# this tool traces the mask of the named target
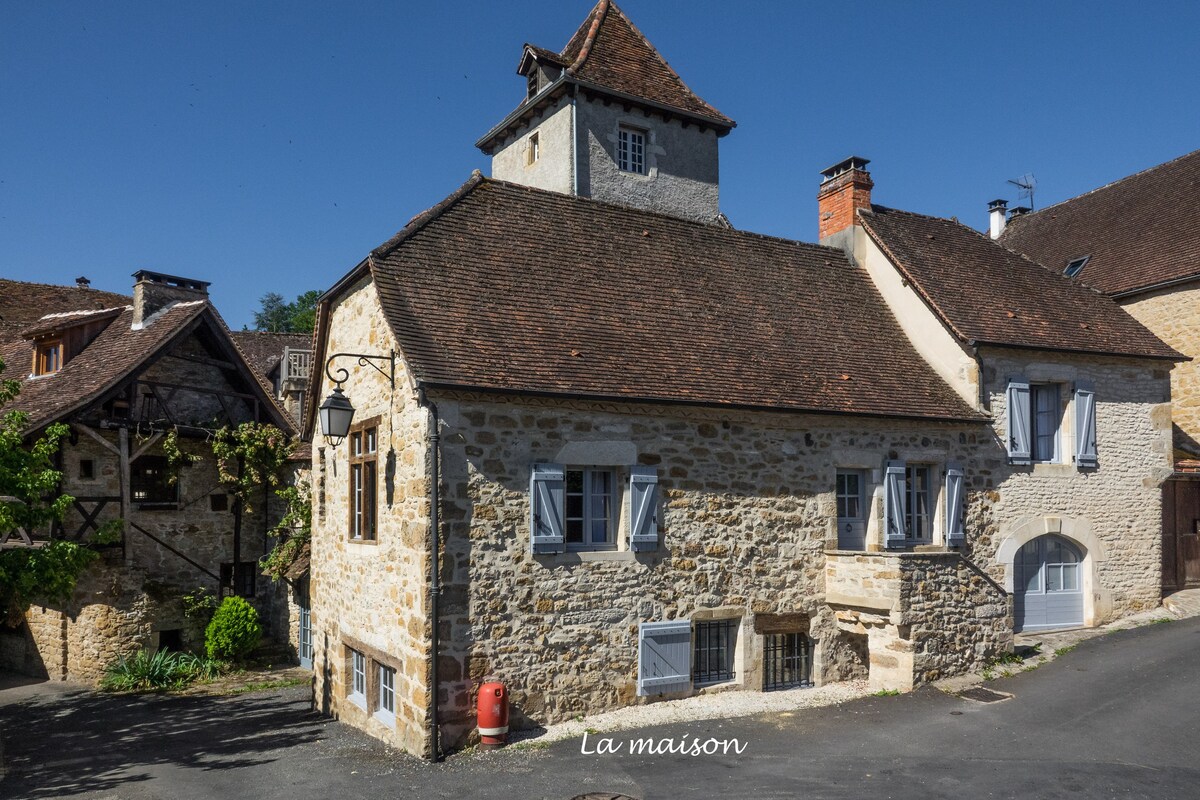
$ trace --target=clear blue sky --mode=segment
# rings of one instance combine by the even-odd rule
[[[523,41],[560,49],[591,8],[591,0],[430,3],[8,2],[0,3],[0,276],[62,284],[86,274],[97,288],[128,292],[131,272],[142,267],[211,281],[215,302],[233,328],[248,324],[262,294],[326,288],[382,241],[489,162],[472,144],[520,100],[524,82],[514,73]],[[1032,171],[1039,181],[1039,208],[1200,147],[1200,2],[1062,2],[830,3],[622,0],[620,5],[697,93],[740,123],[721,144],[722,208],[739,228],[812,241],[815,237],[817,171],[849,154],[869,157],[879,203],[985,225],[985,204],[995,197],[1017,198],[1005,180]]]

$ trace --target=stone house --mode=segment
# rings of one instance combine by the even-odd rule
[[[22,626],[0,632],[0,667],[61,680],[95,682],[115,657],[135,649],[189,648],[201,644],[203,631],[183,614],[181,594],[197,589],[244,595],[257,605],[269,636],[288,643],[288,592],[260,575],[256,562],[272,545],[266,533],[281,511],[259,502],[242,514],[220,484],[208,439],[216,426],[252,421],[269,422],[292,434],[295,426],[251,367],[207,297],[207,283],[140,270],[130,298],[77,286],[73,288],[0,280],[0,352],[7,367],[5,377],[23,377],[20,395],[1,411],[22,410],[30,415],[31,436],[54,422],[67,422],[72,432],[58,455],[63,491],[76,499],[66,518],[51,531],[24,531],[3,546],[30,546],[46,536],[82,540],[111,520],[124,519],[120,543],[107,547],[83,575],[72,600],[64,607],[31,607]],[[176,431],[181,451],[202,457],[190,466],[172,467],[162,445],[166,432]]]
[[[1002,200],[992,203],[992,233],[1005,246],[1022,253],[1110,297],[1163,340],[1191,360],[1176,364],[1171,373],[1174,439],[1175,476],[1163,486],[1162,581],[1164,591],[1200,586],[1200,371],[1200,275],[1200,211],[1195,200],[1200,189],[1200,151],[1196,151],[1036,212],[1014,208],[1009,218]]]
[[[474,692],[484,678],[501,678],[511,691],[514,726],[537,725],[659,698],[737,689],[768,690],[859,678],[896,690],[979,667],[1012,647],[1014,587],[1025,587],[1018,613],[1037,626],[1079,609],[1075,624],[1094,624],[1154,602],[1157,484],[1169,470],[1169,367],[1178,355],[1113,304],[951,222],[871,206],[866,162],[855,158],[827,172],[821,191],[821,245],[735,231],[719,212],[718,142],[735,124],[688,89],[614,3],[601,0],[561,53],[526,45],[519,65],[528,97],[478,144],[493,157],[493,180],[477,175],[370,253],[323,296],[317,310],[315,398],[356,409],[345,436],[322,437],[315,401],[307,405],[303,428],[314,438],[311,623],[316,699],[321,709],[403,749],[428,756],[466,741],[474,726]],[[1079,331],[1085,344],[1071,349],[1045,332],[1056,325]],[[1035,579],[1071,595],[1070,609],[1031,590]]]

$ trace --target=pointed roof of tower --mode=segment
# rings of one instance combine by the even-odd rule
[[[566,70],[579,80],[709,118],[733,128],[736,123],[697,95],[688,87],[657,50],[612,0],[600,0],[559,55],[571,65]]]
[[[502,139],[529,117],[578,87],[590,92],[613,97],[623,102],[643,105],[665,115],[679,115],[690,118],[700,125],[714,128],[720,137],[736,126],[736,122],[696,95],[670,66],[658,51],[611,0],[599,0],[562,51],[557,53],[528,43],[524,45],[518,72],[524,74],[531,60],[550,65],[555,76],[550,84],[526,99],[475,144],[488,153],[498,138]]]

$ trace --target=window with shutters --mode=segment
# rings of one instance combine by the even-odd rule
[[[616,519],[617,483],[615,471],[601,468],[568,468],[564,472],[564,523],[563,528],[566,546],[569,550],[612,549],[616,548]]]
[[[621,125],[618,129],[617,154],[617,161],[619,169],[623,171],[642,175],[646,174],[646,135],[645,131]]]
[[[905,520],[908,539],[923,542],[932,541],[934,511],[933,470],[931,466],[926,464],[906,464],[905,469],[906,502],[905,507]]]
[[[354,541],[373,542],[376,538],[377,474],[378,429],[376,420],[367,421],[352,428],[349,437],[350,468],[349,473],[349,538]]]
[[[1060,431],[1063,412],[1060,400],[1060,393],[1058,384],[1031,384],[1030,389],[1031,415],[1031,425],[1032,461],[1051,463],[1060,461]]]

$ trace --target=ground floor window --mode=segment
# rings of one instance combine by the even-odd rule
[[[932,541],[933,512],[932,470],[929,465],[911,464],[906,466],[906,524],[909,539],[928,541]]]
[[[806,634],[798,633],[770,634],[765,636],[764,659],[764,691],[778,690],[812,686],[812,647],[811,640]]]
[[[379,691],[376,707],[377,714],[389,718],[393,718],[395,713],[395,684],[396,670],[385,665],[378,665]]]
[[[366,658],[364,654],[355,650],[351,650],[351,683],[349,696],[352,701],[365,706],[366,698]]]
[[[734,670],[734,659],[740,622],[737,618],[699,622],[695,623],[693,638],[693,680],[698,685],[715,683],[733,680],[736,674]]]

